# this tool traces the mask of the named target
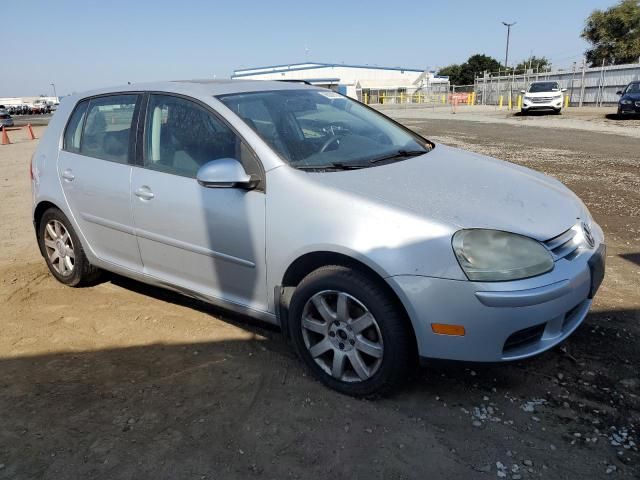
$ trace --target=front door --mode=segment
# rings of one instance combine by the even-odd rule
[[[87,242],[86,246],[101,260],[134,271],[141,271],[142,266],[131,213],[131,189],[130,184],[132,169],[131,162],[133,155],[132,141],[134,137],[132,125],[136,123],[138,105],[141,97],[135,93],[96,97],[80,102],[75,109],[65,131],[63,148],[58,156],[58,172],[65,196],[74,218]]]
[[[231,188],[206,188],[198,184],[195,177],[199,167],[212,160],[223,158],[237,158],[249,172],[256,169],[258,161],[240,137],[228,126],[207,108],[193,101],[178,96],[151,94],[149,100],[146,115],[143,145],[143,166],[133,167],[132,182],[132,208],[144,272],[162,281],[208,296],[261,311],[267,311],[265,256],[265,195],[260,189],[249,191]]]

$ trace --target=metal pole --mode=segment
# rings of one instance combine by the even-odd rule
[[[606,68],[603,63],[602,83],[601,95],[600,100],[600,107],[602,107],[602,105],[604,97],[606,82]]]
[[[585,86],[584,82],[585,78],[586,63],[586,59],[587,58],[583,57],[582,67],[581,84],[581,90],[580,94],[579,107],[582,107],[583,105],[584,96],[585,92]]]
[[[573,62],[572,72],[571,85],[569,99],[569,104],[573,103],[572,102],[572,99],[574,87],[574,81],[576,70],[576,62]]]
[[[505,68],[508,68],[508,55],[509,51],[510,33],[510,28],[518,22],[516,22],[508,23],[503,21],[502,24],[506,26],[507,28],[507,40],[506,44],[505,61]]]
[[[603,89],[604,71],[605,60],[603,57],[601,68],[599,79],[597,96],[596,101],[596,105],[597,107],[601,106],[602,96],[603,91],[601,90]]]

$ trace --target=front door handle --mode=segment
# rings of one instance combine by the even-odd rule
[[[75,178],[75,174],[74,176],[71,169],[65,169],[61,175],[61,177],[65,180],[70,182],[74,180]]]
[[[148,186],[144,186],[139,188],[134,192],[136,196],[142,199],[143,200],[150,200],[154,198],[155,196]]]

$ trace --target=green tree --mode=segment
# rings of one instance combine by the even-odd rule
[[[497,72],[500,67],[500,63],[495,59],[489,56],[482,54],[476,54],[469,57],[467,61],[461,64],[453,64],[439,70],[439,74],[449,76],[450,83],[456,85],[465,85],[474,84],[475,76],[482,75],[484,71]]]
[[[441,75],[448,76],[451,84],[459,84],[458,80],[460,79],[461,65],[457,64],[453,64],[446,67],[441,68],[438,73]]]
[[[585,39],[592,44],[592,48],[586,51],[586,57],[591,66],[601,65],[603,60],[610,64],[620,64],[637,62],[640,57],[640,0],[623,0],[616,5],[606,10],[594,10],[587,19],[585,27],[581,35]]]
[[[542,57],[531,56],[531,57],[520,62],[516,67],[516,72],[524,71],[530,68],[534,71],[538,70],[541,71],[545,71],[552,65],[548,58]]]

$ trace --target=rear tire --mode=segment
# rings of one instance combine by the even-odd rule
[[[296,351],[313,374],[323,383],[333,389],[345,394],[355,396],[368,396],[385,393],[395,388],[406,379],[416,358],[413,337],[407,320],[394,300],[380,284],[361,272],[342,266],[324,266],[310,273],[298,285],[292,297],[289,309],[290,333]]]
[[[43,213],[38,228],[38,243],[50,271],[58,281],[68,286],[77,287],[91,285],[97,281],[101,273],[99,269],[90,264],[84,252],[82,245],[71,224],[65,215],[58,208],[50,208]]]

